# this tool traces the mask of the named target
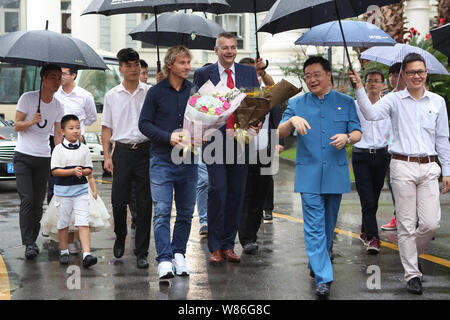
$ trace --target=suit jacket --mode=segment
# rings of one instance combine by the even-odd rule
[[[305,136],[297,135],[297,146],[295,180],[294,191],[302,193],[327,194],[339,194],[350,192],[350,182],[348,160],[345,149],[337,150],[330,144],[332,136],[339,133],[349,133],[355,130],[361,131],[360,124],[353,99],[347,95],[332,90],[321,99],[309,92],[299,97],[291,99],[281,122],[285,122],[293,116],[299,116],[307,120],[311,128]]]

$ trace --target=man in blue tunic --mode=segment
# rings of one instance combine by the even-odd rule
[[[305,81],[310,92],[290,100],[278,129],[279,137],[283,138],[293,133],[295,128],[298,133],[294,192],[301,193],[304,224],[305,246],[309,261],[309,266],[316,281],[316,296],[325,297],[329,295],[330,285],[334,278],[329,252],[332,246],[333,236],[340,204],[343,193],[350,192],[350,182],[348,164],[345,148],[345,144],[353,144],[361,140],[361,129],[353,98],[330,89],[331,77],[330,63],[322,57],[315,56],[309,58],[304,64],[304,71]]]

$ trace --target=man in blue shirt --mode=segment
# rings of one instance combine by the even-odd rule
[[[180,146],[184,136],[182,130],[185,110],[193,85],[187,80],[190,69],[191,55],[188,48],[182,46],[176,46],[168,49],[164,62],[164,71],[167,77],[148,91],[139,119],[139,130],[152,141],[151,148],[150,170],[151,182],[151,192],[154,204],[154,238],[157,255],[159,278],[165,279],[174,277],[173,270],[179,276],[189,276],[189,271],[185,259],[186,245],[190,234],[192,217],[196,199],[197,165],[192,162],[177,164],[172,160],[172,154],[176,157],[176,150],[172,149]],[[172,210],[173,194],[175,194],[175,199],[177,215],[173,231],[172,241],[170,236],[170,219]]]
[[[316,296],[325,297],[329,295],[330,285],[333,280],[333,272],[329,252],[332,246],[333,236],[340,204],[343,193],[350,192],[350,183],[348,161],[345,150],[345,145],[358,142],[361,138],[360,124],[353,99],[330,88],[331,78],[331,70],[329,62],[321,56],[314,56],[309,58],[304,65],[305,80],[310,92],[289,101],[288,107],[278,128],[279,137],[283,138],[293,133],[295,128],[298,133],[294,192],[301,192],[304,226],[305,247],[309,260],[309,268],[316,281]]]

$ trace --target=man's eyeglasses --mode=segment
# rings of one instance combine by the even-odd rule
[[[315,72],[311,74],[305,74],[305,80],[308,81],[313,79],[314,78],[320,78],[323,74],[323,72]]]
[[[421,77],[424,77],[426,73],[426,70],[408,70],[410,71],[405,71],[405,74],[409,77],[415,77],[413,76],[417,75]]]

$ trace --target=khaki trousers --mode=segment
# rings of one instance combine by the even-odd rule
[[[426,246],[431,240],[439,226],[441,215],[439,196],[440,193],[438,179],[441,173],[439,165],[435,162],[422,164],[394,159],[392,159],[390,165],[391,183],[395,199],[395,207],[397,218],[398,243],[401,261],[405,271],[405,280],[408,281],[415,277],[423,277],[418,268],[418,256],[423,253]],[[417,219],[420,226],[416,229]]]

